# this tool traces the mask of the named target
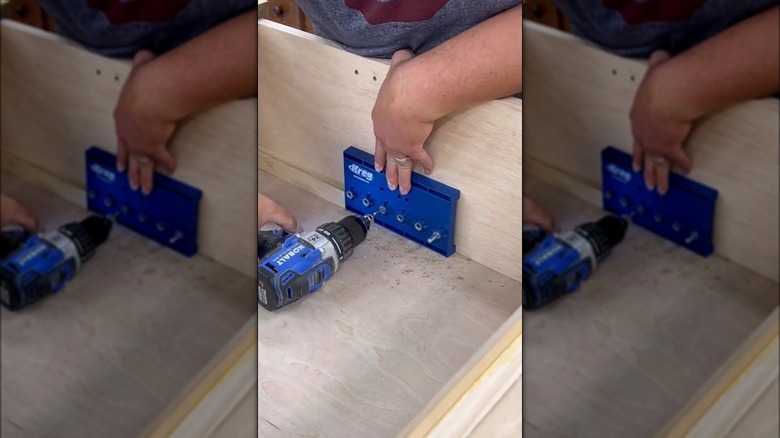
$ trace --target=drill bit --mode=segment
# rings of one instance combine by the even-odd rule
[[[374,224],[374,222],[377,215],[383,215],[385,214],[387,210],[384,206],[380,206],[378,210],[374,212],[364,215],[363,216],[364,220],[368,221],[369,227]]]

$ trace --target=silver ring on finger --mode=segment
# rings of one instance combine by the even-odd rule
[[[397,157],[393,157],[393,160],[399,168],[409,168],[411,160],[410,157],[400,157],[402,158]]]
[[[151,163],[151,159],[148,157],[133,157],[134,161],[136,161],[137,164],[141,166],[146,166],[150,164]]]
[[[659,166],[664,166],[668,164],[668,160],[663,157],[657,156],[655,157],[649,157],[651,162],[656,165]]]

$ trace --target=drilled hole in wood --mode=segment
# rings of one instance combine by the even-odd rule
[[[375,76],[373,76],[373,81],[377,81],[377,77]]]
[[[358,75],[359,73],[359,72],[357,69],[354,71],[355,75]]]

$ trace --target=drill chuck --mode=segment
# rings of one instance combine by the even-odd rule
[[[70,239],[76,247],[80,260],[82,263],[92,257],[97,247],[106,241],[110,233],[112,226],[112,221],[106,218],[92,215],[80,222],[69,223],[59,228],[59,232]]]
[[[613,247],[623,240],[628,224],[625,219],[614,216],[606,216],[595,223],[589,222],[581,225],[575,228],[575,232],[585,238],[589,243],[593,250],[597,262],[601,262],[609,253]]]

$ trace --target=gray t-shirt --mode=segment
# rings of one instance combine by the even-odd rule
[[[236,15],[257,7],[254,0],[222,0],[218,1],[196,0],[39,0],[39,4],[54,20],[58,31],[61,35],[82,45],[89,50],[108,56],[117,57],[132,57],[138,50],[147,49],[157,54],[168,51]]]
[[[311,18],[315,32],[320,36],[341,44],[346,50],[364,56],[388,58],[397,50],[410,49],[419,55],[489,18],[514,6],[521,4],[521,0],[492,0],[488,1],[466,0],[298,0],[299,7]]]
[[[647,58],[654,50],[665,49],[674,54],[684,51],[735,24],[747,18],[778,4],[778,0],[569,0],[556,0],[556,4],[571,22],[574,33],[594,42],[606,50],[623,56]]]

